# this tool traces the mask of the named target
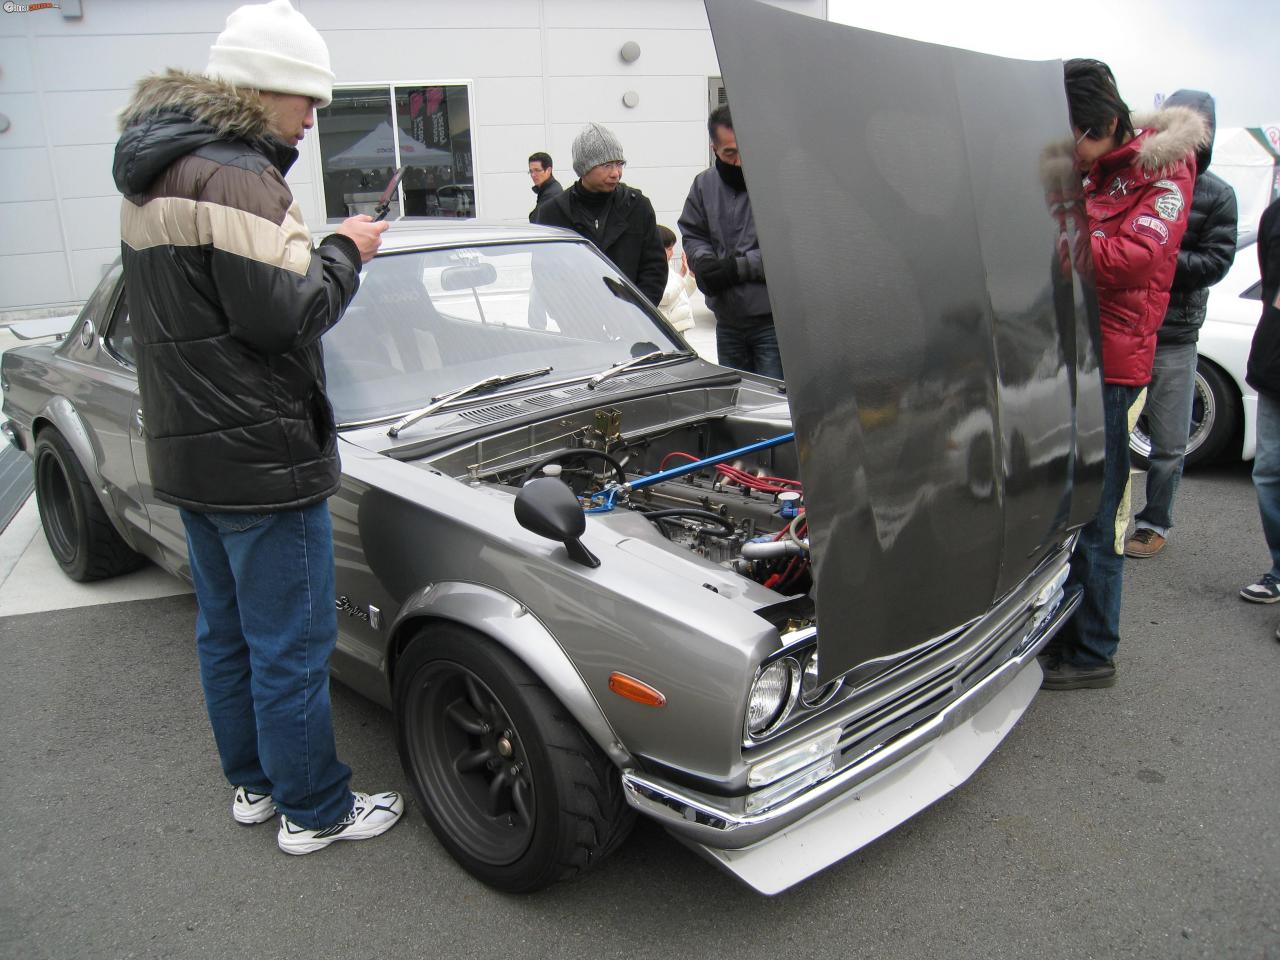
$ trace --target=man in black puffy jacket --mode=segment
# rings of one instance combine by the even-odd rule
[[[1135,520],[1135,532],[1125,543],[1126,556],[1139,559],[1153,556],[1164,547],[1173,524],[1173,503],[1182,470],[1191,419],[1199,330],[1205,319],[1209,287],[1223,279],[1234,260],[1237,229],[1237,204],[1233,188],[1207,169],[1211,161],[1216,104],[1207,92],[1180,89],[1166,99],[1164,105],[1191,107],[1207,119],[1210,134],[1208,143],[1197,151],[1197,174],[1186,229],[1180,247],[1167,310],[1157,336],[1157,347],[1144,412],[1152,449],[1146,480],[1146,504]]]
[[[1258,500],[1264,534],[1270,554],[1271,566],[1257,581],[1241,589],[1241,598],[1254,602],[1269,603],[1280,600],[1280,200],[1274,200],[1264,212],[1259,225],[1257,247],[1261,275],[1262,313],[1254,335],[1248,360],[1246,382],[1258,392],[1257,444],[1252,475]],[[1280,628],[1276,628],[1276,639],[1280,641]]]
[[[124,198],[121,217],[122,261],[135,344],[149,468],[155,495],[181,509],[198,606],[196,641],[206,705],[224,773],[233,788],[232,817],[241,824],[262,823],[281,813],[277,844],[285,853],[306,854],[340,839],[364,839],[387,831],[402,814],[403,800],[394,792],[369,795],[349,790],[350,769],[337,758],[329,701],[329,660],[337,638],[332,530],[326,499],[340,487],[335,425],[326,394],[320,337],[341,318],[358,286],[360,266],[376,254],[385,225],[355,216],[315,248],[284,178],[318,106],[331,102],[333,78],[324,39],[286,0],[237,8],[212,48],[204,76],[173,70],[141,80],[123,119],[112,172]]]

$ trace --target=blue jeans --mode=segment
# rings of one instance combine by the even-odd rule
[[[772,322],[753,326],[733,326],[718,321],[716,328],[717,357],[719,365],[781,379],[783,374],[775,327]]]
[[[1146,479],[1147,503],[1135,519],[1136,527],[1150,529],[1166,537],[1173,525],[1172,515],[1173,502],[1183,469],[1183,459],[1189,434],[1194,394],[1194,376],[1197,358],[1196,343],[1158,345],[1144,410],[1144,415],[1152,447]]]
[[[1256,450],[1252,475],[1259,506],[1264,534],[1271,557],[1271,575],[1280,581],[1280,396],[1259,392],[1257,413]]]
[[[1130,432],[1142,409],[1143,388],[1103,384],[1105,461],[1102,497],[1097,514],[1082,530],[1072,557],[1068,584],[1080,584],[1083,588],[1081,603],[1074,615],[1062,628],[1057,648],[1066,662],[1086,668],[1111,664],[1118,647],[1125,537],[1129,517],[1130,465],[1128,448]]]
[[[329,696],[329,662],[337,637],[332,527],[326,502],[303,509],[273,513],[200,513],[182,509],[198,606],[196,640],[206,705],[224,773],[231,784],[272,795],[277,807],[292,820],[310,829],[328,827],[351,811],[350,769],[337,759]]]

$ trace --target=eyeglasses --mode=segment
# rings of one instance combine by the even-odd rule
[[[598,165],[601,167],[622,171],[626,165],[626,161],[622,160],[615,161],[610,161]]]

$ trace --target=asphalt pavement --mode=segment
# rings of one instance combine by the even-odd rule
[[[5,772],[0,788],[0,956],[19,958],[540,958],[545,957],[854,958],[1280,958],[1280,696],[1280,645],[1273,637],[1280,608],[1245,604],[1235,592],[1268,565],[1246,464],[1192,474],[1183,481],[1172,544],[1156,559],[1128,562],[1118,686],[1105,691],[1042,692],[999,750],[967,784],[869,847],[776,898],[759,897],[646,823],[590,878],[522,898],[498,894],[473,881],[442,851],[412,803],[404,821],[381,839],[332,847],[307,857],[286,857],[275,848],[275,823],[247,828],[233,823],[203,709],[191,639],[195,601],[186,594],[0,616],[0,748]],[[336,684],[333,701],[340,752],[354,767],[356,788],[405,790],[389,714]]]

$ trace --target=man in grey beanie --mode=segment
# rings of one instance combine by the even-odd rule
[[[349,768],[336,757],[329,696],[329,662],[337,637],[332,530],[327,500],[340,486],[333,410],[327,401],[320,337],[340,319],[357,289],[361,265],[375,256],[385,225],[363,215],[348,219],[315,248],[284,178],[319,107],[331,102],[333,79],[326,42],[286,0],[235,9],[212,48],[204,76],[175,70],[143,78],[123,114],[113,173],[122,195],[121,240],[128,305],[134,333],[148,463],[155,495],[181,511],[197,602],[196,641],[206,705],[224,773],[233,789],[232,818],[242,825],[262,823],[281,813],[277,844],[285,853],[307,854],[338,840],[370,838],[394,826],[404,808],[398,793],[352,793]]]
[[[660,301],[665,288],[668,267],[652,204],[640,191],[621,182],[625,159],[621,145],[610,131],[602,125],[592,122],[584,127],[572,143],[573,168],[579,179],[561,194],[540,204],[532,216],[532,222],[571,229],[594,243],[640,290],[655,305]]]

